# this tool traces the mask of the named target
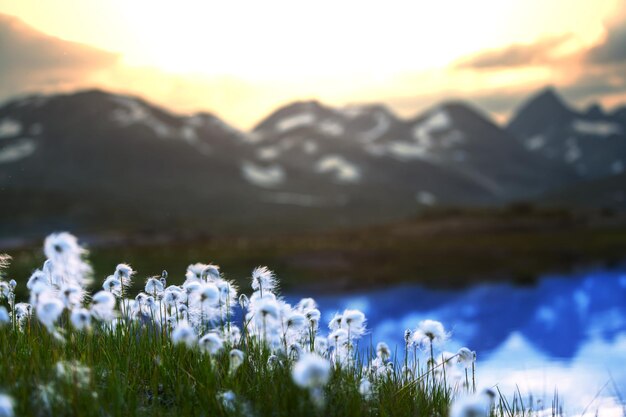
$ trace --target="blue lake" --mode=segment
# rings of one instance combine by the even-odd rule
[[[334,312],[349,308],[360,309],[367,315],[370,334],[365,336],[366,344],[386,341],[393,350],[403,351],[403,330],[415,328],[422,319],[440,320],[452,334],[445,349],[453,352],[464,345],[477,352],[477,383],[482,387],[497,385],[503,394],[515,392],[517,385],[524,396],[531,394],[549,407],[556,389],[567,413],[606,416],[626,416],[619,398],[626,396],[626,266],[613,269],[590,269],[566,275],[545,275],[532,287],[519,287],[508,284],[482,284],[459,291],[426,289],[416,285],[405,285],[371,291],[363,291],[347,294],[314,296],[320,307],[323,321],[328,323]],[[287,301],[296,303],[301,294],[288,294]]]

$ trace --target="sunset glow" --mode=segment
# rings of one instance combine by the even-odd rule
[[[303,3],[284,0],[265,2],[212,2],[187,0],[178,2],[139,0],[79,1],[63,0],[45,3],[36,0],[0,1],[0,12],[17,17],[33,29],[66,40],[80,43],[117,54],[116,64],[85,75],[81,81],[69,83],[73,88],[94,85],[136,93],[183,111],[202,109],[213,110],[234,124],[248,128],[276,106],[291,100],[314,98],[333,104],[360,102],[384,102],[402,115],[409,115],[438,100],[453,97],[478,97],[495,89],[511,92],[570,82],[576,71],[569,71],[570,79],[562,78],[560,67],[576,61],[576,55],[603,41],[607,33],[607,22],[620,13],[618,0],[606,0],[595,2],[558,0],[548,3],[539,0],[503,2],[497,0],[424,2],[394,1],[389,2],[329,1]],[[554,39],[547,52],[520,65],[496,67],[463,66],[464,62],[480,54],[513,46],[538,44]],[[489,108],[497,116],[505,115],[510,109]]]

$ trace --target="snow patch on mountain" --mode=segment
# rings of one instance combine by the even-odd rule
[[[565,151],[564,158],[566,162],[571,163],[575,162],[582,156],[582,152],[575,138],[571,137],[572,138],[568,138],[565,144]]]
[[[421,190],[423,191],[418,191],[416,195],[416,199],[419,204],[428,206],[432,206],[436,204],[437,200],[436,196],[430,192]]]
[[[274,128],[279,132],[283,133],[294,129],[299,127],[308,126],[312,125],[316,120],[316,116],[311,112],[305,112],[287,117],[277,122]]]
[[[525,141],[525,146],[527,149],[532,151],[536,151],[544,147],[546,143],[546,139],[545,136],[538,134],[540,135],[536,135],[529,138]]]
[[[428,150],[427,148],[418,143],[403,141],[391,141],[387,146],[387,150],[389,154],[402,160],[407,160],[424,158],[427,156]]]
[[[36,148],[36,144],[34,140],[29,138],[21,138],[14,143],[4,146],[0,150],[0,164],[7,163],[15,162],[19,160],[23,159],[31,155],[35,152]]]
[[[363,131],[361,135],[362,140],[366,142],[373,142],[381,137],[388,131],[391,126],[391,122],[390,118],[387,114],[382,111],[376,111],[373,115],[376,125],[364,133]]]
[[[580,134],[586,135],[601,136],[609,136],[615,134],[622,134],[622,128],[618,123],[603,121],[593,121],[581,119],[577,119],[572,122],[572,127],[574,131]]]
[[[257,157],[258,159],[266,161],[273,160],[279,157],[281,152],[278,146],[266,146],[259,148],[257,151]]]
[[[340,123],[336,121],[332,120],[325,120],[320,122],[317,127],[319,132],[325,135],[336,137],[338,137],[344,134],[345,130],[344,126]]]
[[[339,155],[327,155],[319,160],[316,165],[316,171],[320,173],[332,173],[336,181],[342,183],[351,183],[358,182],[361,176],[360,172],[357,166]]]
[[[22,130],[22,126],[20,122],[9,118],[5,118],[0,121],[0,139],[9,137],[13,137],[19,135]]]
[[[433,146],[434,142],[433,134],[452,128],[452,121],[447,112],[443,110],[437,110],[430,115],[426,120],[419,123],[413,127],[413,138],[424,147],[429,148]]]
[[[280,165],[262,166],[254,164],[248,161],[243,161],[241,168],[244,179],[254,185],[262,187],[271,188],[279,185],[285,181],[286,175],[284,170]]]
[[[117,103],[121,105],[121,107],[115,109],[111,116],[114,122],[123,127],[129,126],[135,124],[143,124],[151,128],[158,137],[165,138],[172,136],[172,129],[152,114],[148,108],[134,99],[127,97],[118,96],[111,98]]]
[[[338,111],[343,115],[343,116],[349,119],[354,119],[364,114],[365,114],[366,110],[365,108],[358,106],[348,106]]]
[[[341,196],[334,198],[305,194],[282,192],[266,193],[262,198],[265,201],[276,204],[300,206],[303,207],[323,207],[345,205],[347,199]]]
[[[194,144],[198,142],[198,136],[196,131],[194,127],[190,126],[183,126],[180,131],[182,138],[187,142],[191,144]]]
[[[188,125],[184,125],[179,131],[181,138],[191,146],[197,149],[201,154],[208,155],[211,153],[211,147],[206,143],[201,141],[197,133],[196,129],[192,126]]]

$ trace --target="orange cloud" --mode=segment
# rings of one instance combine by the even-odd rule
[[[0,96],[4,97],[20,93],[47,91],[78,87],[93,74],[101,70],[113,67],[118,61],[118,55],[78,43],[66,41],[55,37],[46,35],[28,26],[15,17],[0,14],[0,75]]]
[[[480,52],[468,58],[465,58],[456,63],[456,68],[491,69],[496,69],[542,65],[546,65],[557,59],[556,51],[572,38],[570,34],[563,34],[558,36],[544,38],[529,44],[513,44],[500,49],[490,50]]]

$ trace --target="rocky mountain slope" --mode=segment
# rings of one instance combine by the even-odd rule
[[[609,116],[600,111],[578,114],[564,106],[550,91],[527,104],[504,130],[471,105],[458,102],[442,103],[411,119],[400,119],[383,106],[332,108],[313,101],[289,104],[270,115],[250,132],[238,131],[211,114],[177,115],[135,97],[90,90],[66,95],[34,96],[8,102],[0,108],[0,237],[38,234],[62,228],[84,233],[143,231],[206,233],[264,233],[315,230],[380,222],[411,215],[424,206],[453,205],[495,205],[538,196],[577,183],[580,179],[617,173],[625,141],[619,112]],[[568,139],[561,140],[565,126],[578,131],[577,145],[584,149],[576,159],[568,153]],[[611,143],[609,156],[598,150],[586,152],[593,140]],[[611,162],[609,169],[601,169],[599,160]]]

